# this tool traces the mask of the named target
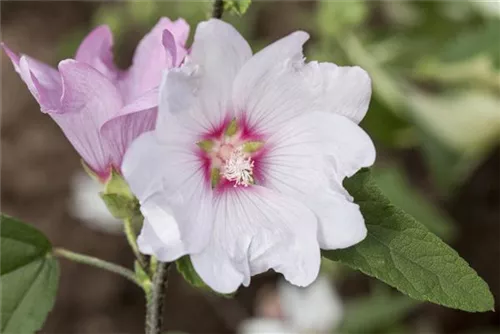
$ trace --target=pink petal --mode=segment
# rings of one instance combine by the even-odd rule
[[[159,86],[162,76],[162,70],[173,67],[171,53],[167,52],[163,43],[163,34],[164,30],[169,30],[174,38],[178,50],[183,50],[183,43],[187,37],[189,27],[186,28],[184,20],[179,20],[172,22],[166,18],[162,18],[155,26],[139,43],[135,52],[132,66],[128,71],[125,76],[121,87],[122,93],[128,103],[135,100],[151,89]],[[176,51],[175,61],[181,61],[182,53]]]
[[[59,63],[59,71],[61,75],[63,90],[60,104],[61,108],[60,113],[50,113],[51,117],[57,122],[68,139],[86,163],[100,176],[104,178],[109,174],[110,155],[106,146],[103,142],[99,131],[100,127],[119,112],[122,106],[121,96],[113,84],[102,74],[87,64],[72,60],[66,60]]]
[[[20,57],[12,51],[2,42],[2,47],[13,63],[14,67],[28,87],[28,88],[39,104],[43,112],[58,112],[60,105],[59,100],[62,93],[61,80],[58,72],[53,68],[34,59],[24,55]]]
[[[101,136],[106,140],[111,156],[112,164],[118,169],[120,169],[123,157],[125,153],[132,141],[144,132],[153,130],[155,127],[158,108],[157,110],[158,90],[153,89],[132,103],[126,106],[120,111],[120,115],[109,120],[100,128]]]
[[[118,70],[114,64],[113,59],[112,47],[113,45],[113,39],[111,31],[109,27],[105,25],[103,25],[96,28],[86,36],[80,45],[75,56],[75,60],[88,64],[100,72],[112,81],[116,80],[119,74]]]

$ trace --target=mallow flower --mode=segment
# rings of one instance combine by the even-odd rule
[[[113,61],[112,47],[113,41],[110,29],[106,26],[98,26],[81,42],[74,59],[67,59],[59,62],[57,70],[26,55],[17,55],[4,44],[2,45],[17,71],[40,106],[42,112],[49,114],[56,122],[89,168],[103,181],[108,178],[112,169],[119,171],[125,151],[133,139],[145,131],[152,130],[156,122],[158,99],[158,87],[161,81],[163,70],[178,66],[186,54],[185,43],[189,33],[189,26],[182,18],[172,22],[166,18],[161,18],[154,28],[139,42],[134,55],[132,66],[127,70],[118,70]]]
[[[320,249],[335,249],[348,247],[362,241],[367,232],[359,209],[342,185],[342,180],[374,162],[375,151],[371,138],[357,125],[367,111],[371,94],[370,77],[360,67],[341,67],[331,63],[305,62],[301,48],[310,36],[302,30],[291,34],[253,55],[249,45],[232,26],[215,19],[198,24],[190,54],[181,67],[166,72],[160,90],[159,112],[156,129],[137,138],[126,153],[122,167],[125,178],[140,202],[145,221],[138,241],[141,251],[169,262],[189,253],[194,268],[205,283],[218,292],[229,293],[250,282],[250,276],[274,269],[294,285],[307,286],[317,278],[320,264]]]

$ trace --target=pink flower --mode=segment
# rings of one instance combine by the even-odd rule
[[[294,285],[307,286],[316,279],[320,265],[320,249],[338,249],[352,246],[365,238],[367,230],[359,207],[343,187],[341,180],[374,163],[376,152],[371,139],[358,124],[367,112],[371,95],[371,81],[367,73],[359,67],[342,67],[331,63],[305,62],[301,47],[309,37],[307,33],[299,31],[283,38],[253,55],[249,45],[233,27],[221,21],[212,19],[198,24],[190,54],[181,67],[166,72],[160,91],[158,123],[154,131],[145,133],[135,140],[124,158],[123,175],[139,200],[145,220],[138,242],[141,251],[167,263],[188,254],[196,271],[207,285],[221,293],[233,293],[241,284],[248,285],[252,276],[273,268]]]
[[[113,61],[112,47],[113,43],[111,31],[108,26],[98,26],[81,43],[74,59],[67,59],[60,62],[57,70],[26,55],[19,56],[13,52],[3,43],[2,46],[30,91],[40,105],[42,112],[47,113],[53,118],[85,162],[99,177],[102,181],[106,180],[112,168],[119,172],[123,156],[130,143],[142,133],[153,129],[156,123],[158,99],[158,90],[163,70],[179,66],[187,52],[184,46],[189,33],[189,26],[182,18],[173,22],[166,18],[161,18],[154,28],[140,41],[135,52],[132,66],[124,71],[117,68]]]

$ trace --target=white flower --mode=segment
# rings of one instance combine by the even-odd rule
[[[330,63],[304,62],[302,46],[309,37],[305,32],[295,32],[271,45],[253,56],[249,45],[233,27],[221,21],[213,19],[198,25],[189,58],[181,68],[168,70],[162,84],[156,131],[142,134],[131,146],[124,159],[123,173],[140,202],[145,223],[138,241],[142,252],[156,256],[162,261],[171,261],[190,253],[193,266],[207,285],[221,293],[234,292],[241,284],[249,285],[251,276],[272,269],[283,274],[288,281],[298,286],[307,286],[317,278],[320,262],[320,248],[327,249],[345,248],[357,243],[367,235],[364,221],[358,207],[342,186],[342,180],[375,161],[375,149],[369,137],[357,124],[366,114],[371,93],[370,80],[366,72],[358,67],[339,67]]]
[[[245,321],[240,328],[240,333],[245,334],[270,333],[276,334],[281,333],[331,333],[340,325],[343,315],[343,307],[339,297],[326,276],[320,276],[314,283],[305,288],[296,287],[286,282],[279,282],[278,287],[278,301],[281,312],[281,319],[265,317],[255,318]]]
[[[90,228],[114,234],[119,233],[123,230],[123,225],[121,221],[113,217],[109,212],[105,204],[99,195],[99,192],[103,190],[102,184],[90,177],[85,173],[80,171],[73,176],[71,184],[72,192],[69,204],[69,210],[71,215],[81,221]]]

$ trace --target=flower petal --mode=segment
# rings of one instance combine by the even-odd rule
[[[181,238],[181,233],[178,224],[172,214],[168,209],[168,204],[159,192],[158,194],[149,198],[145,203],[141,205],[141,210],[146,218],[141,232],[137,240],[140,251],[145,254],[156,256],[160,261],[167,262],[173,261],[186,254],[187,250]]]
[[[313,282],[319,272],[320,258],[319,248],[316,238],[316,218],[313,213],[300,203],[290,198],[284,197],[266,188],[255,185],[249,188],[234,188],[226,190],[216,198],[215,209],[215,215],[216,219],[210,245],[201,253],[190,256],[194,267],[202,279],[214,290],[224,293],[233,292],[241,284],[248,285],[250,281],[250,276],[272,269],[283,274],[287,280],[296,285],[305,286]],[[230,271],[230,275],[225,274]]]
[[[251,55],[251,50],[248,44],[232,26],[219,20],[213,19],[198,24],[193,44],[189,58],[181,68],[169,71],[165,76],[160,92],[160,110],[159,125],[164,121],[160,120],[170,114],[174,114],[182,118],[184,124],[197,131],[199,135],[212,131],[220,126],[228,116],[231,111],[231,96],[233,80],[241,67]]]
[[[117,80],[119,72],[114,64],[112,48],[113,44],[113,37],[110,28],[106,25],[102,25],[97,27],[85,37],[78,49],[75,56],[75,60],[86,63],[96,69],[113,82]]]
[[[201,160],[189,149],[182,145],[161,145],[154,132],[147,132],[136,139],[127,151],[122,166],[122,171],[132,190],[141,203],[141,209],[145,217],[157,232],[159,236],[165,219],[159,214],[150,215],[147,208],[151,206],[157,208],[155,212],[166,210],[174,217],[179,231],[179,237],[188,253],[200,252],[208,242],[213,221],[212,206],[212,192],[209,188],[209,183],[205,180]],[[171,254],[166,254],[169,256],[176,257]]]
[[[302,45],[306,42],[309,36],[306,32],[298,31],[287,36],[265,48],[252,57],[243,67],[235,79],[233,97],[236,112],[247,121],[250,128],[255,128],[258,132],[271,133],[286,121],[310,109],[313,102],[309,89],[302,73],[303,63]]]
[[[346,248],[355,244],[364,239],[366,235],[366,227],[358,206],[351,202],[351,198],[342,186],[342,181],[345,176],[350,176],[361,168],[372,164],[375,157],[375,150],[370,139],[358,125],[343,116],[330,113],[310,112],[288,122],[265,143],[269,148],[258,165],[259,172],[263,177],[262,182],[265,186],[291,197],[300,200],[315,213],[319,221],[318,237],[321,248],[328,249]]]
[[[59,74],[55,69],[32,58],[24,55],[20,57],[12,51],[4,44],[2,42],[2,47],[11,60],[17,73],[19,74],[32,94],[40,105],[42,112],[60,112],[60,100],[62,93],[61,79]]]
[[[189,29],[183,20],[171,21],[163,16],[153,28],[139,43],[134,54],[133,63],[131,67],[126,73],[121,84],[121,90],[124,97],[126,97],[126,102],[129,103],[137,99],[148,91],[159,86],[162,76],[162,70],[173,67],[172,58],[165,48],[163,41],[164,30],[168,30],[173,36],[176,41],[177,39],[176,33],[180,33],[178,47],[182,48],[180,41],[184,38]]]
[[[302,288],[296,287],[285,282],[278,282],[277,286],[282,310],[286,320],[300,333],[333,333],[343,319],[343,307],[340,299],[328,278],[324,276],[319,276],[315,282],[306,288]]]
[[[111,156],[111,162],[116,169],[120,169],[123,157],[127,149],[134,139],[145,132],[154,130],[157,116],[157,111],[158,89],[153,89],[135,101],[125,107],[120,111],[120,115],[113,118],[104,123],[100,130],[101,135],[106,141],[109,148],[109,153]]]
[[[343,67],[330,63],[320,63],[312,62],[308,64],[311,72],[309,82],[314,95],[317,96],[319,106],[317,110],[328,111],[345,116],[356,123],[359,123],[364,117],[368,109],[371,96],[371,80],[367,72],[361,68],[356,66],[352,67],[348,66]]]
[[[87,164],[101,177],[105,177],[109,171],[110,156],[107,147],[102,141],[99,130],[103,123],[115,116],[122,106],[120,94],[112,83],[103,75],[89,65],[72,60],[66,60],[59,63],[59,70],[63,84],[63,93],[61,99],[61,108],[59,113],[50,113],[51,117],[56,121],[72,144]]]

